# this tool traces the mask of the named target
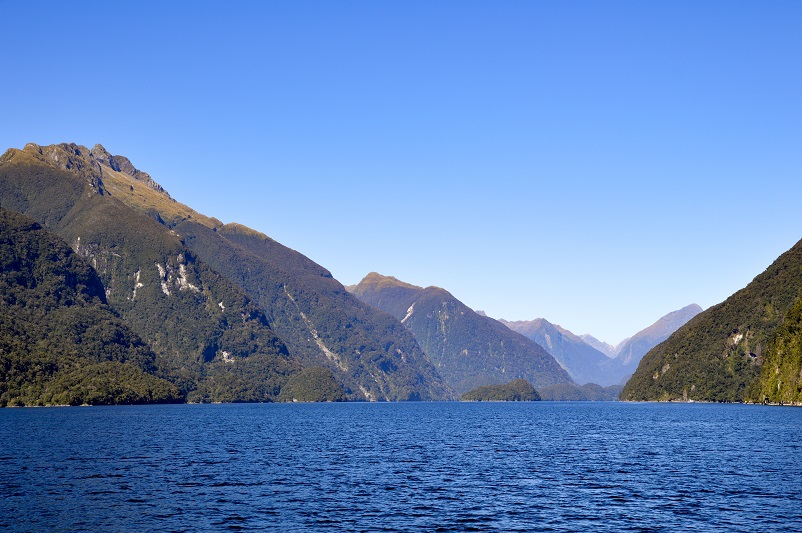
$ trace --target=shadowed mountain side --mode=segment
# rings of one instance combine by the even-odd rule
[[[541,346],[521,335],[512,331],[496,320],[477,314],[446,291],[437,287],[422,288],[402,282],[394,278],[371,273],[357,285],[347,288],[363,301],[391,314],[410,330],[448,384],[460,394],[481,386],[501,384],[519,378],[526,379],[536,387],[571,382],[570,377]]]
[[[260,233],[236,224],[229,224],[214,230],[190,220],[176,226],[191,248],[219,271],[242,286],[267,312],[272,325],[296,355],[307,365],[325,366],[334,371],[352,398],[376,400],[436,400],[453,398],[453,394],[444,383],[411,334],[392,317],[363,303],[353,296],[324,269],[307,258]]]
[[[541,388],[538,391],[543,401],[619,401],[619,396],[623,387],[620,385],[615,385],[603,387],[593,383],[589,383],[581,386],[573,384],[560,384]]]
[[[772,395],[796,394],[802,368],[793,364],[785,365],[785,358],[793,359],[794,349],[767,357],[773,339],[787,336],[790,331],[779,328],[786,320],[790,329],[795,320],[792,308],[802,296],[802,240],[780,257],[749,284],[723,302],[697,315],[663,342],[646,354],[620,396],[625,400],[661,400],[740,401],[773,401]],[[786,374],[775,381],[779,389],[770,391],[763,386],[778,377],[781,372]]]
[[[0,209],[0,405],[95,405],[175,402],[183,400],[176,386],[163,379],[154,352],[107,306],[104,288],[95,271],[64,242],[28,217]]]

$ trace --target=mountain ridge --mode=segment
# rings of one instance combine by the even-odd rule
[[[155,350],[171,359],[185,390],[196,390],[198,373],[219,369],[218,379],[229,379],[232,353],[248,354],[248,346],[265,350],[262,356],[270,358],[266,368],[282,368],[260,394],[274,399],[294,367],[295,357],[272,331],[274,326],[289,332],[290,348],[308,366],[326,366],[351,386],[349,399],[403,400],[408,399],[449,399],[454,397],[407,330],[348,294],[327,270],[260,233],[237,224],[224,225],[218,220],[201,214],[175,200],[147,174],[136,169],[126,157],[112,156],[99,144],[91,150],[72,143],[47,146],[28,144],[23,150],[9,149],[0,159],[0,199],[3,205],[28,214],[59,234],[96,267],[113,303]],[[250,267],[272,277],[241,284]],[[234,256],[222,258],[209,253],[214,246],[236,252]],[[330,359],[321,345],[340,351],[341,365]],[[280,256],[280,268],[270,264],[269,247]],[[197,393],[212,399],[214,387]],[[227,262],[230,271],[221,273],[218,267]],[[143,308],[141,298],[149,299],[150,309]],[[245,259],[249,266],[235,265],[237,259]],[[188,313],[194,318],[190,321],[180,318]]]
[[[560,383],[572,383],[569,375],[541,346],[508,328],[494,319],[477,314],[443,288],[433,286],[422,288],[372,271],[358,285],[348,287],[357,296],[365,302],[389,313],[410,330],[443,377],[459,395],[484,385],[499,385],[518,378],[525,379],[537,387]]]
[[[639,332],[619,343],[616,355],[611,358],[588,344],[579,336],[542,318],[526,321],[499,321],[512,329],[535,341],[553,355],[579,385],[596,384],[605,387],[624,384],[637,367],[640,360],[647,351],[667,338],[670,334],[702,309],[696,304],[691,304],[681,309],[670,312]]]
[[[605,386],[614,384],[601,379],[599,368],[608,361],[608,357],[585,342],[579,337],[568,330],[552,323],[542,317],[529,321],[507,321],[503,319],[498,319],[501,323],[513,330],[524,335],[545,348],[569,374],[577,384],[582,385],[593,382]]]

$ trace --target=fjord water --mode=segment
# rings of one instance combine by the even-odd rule
[[[238,529],[288,531],[675,531],[679,530],[722,531],[802,530],[802,409],[738,405],[531,402],[515,403],[269,404],[20,409],[0,409],[0,530],[181,531]]]

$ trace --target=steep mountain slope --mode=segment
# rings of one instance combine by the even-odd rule
[[[0,406],[13,405],[103,404],[169,402],[182,401],[177,387],[160,377],[155,354],[108,307],[103,286],[95,271],[64,242],[27,217],[0,209]]]
[[[688,399],[710,401],[762,401],[766,399],[758,385],[759,380],[764,385],[770,382],[770,374],[785,366],[779,362],[795,353],[785,339],[793,336],[794,313],[792,308],[802,295],[802,240],[780,257],[748,285],[723,302],[701,313],[644,356],[637,370],[625,387],[621,397],[625,400],[681,400]],[[794,378],[802,369],[789,367],[787,376],[780,384],[780,389],[798,387]],[[767,355],[773,337],[777,339],[773,354]],[[787,329],[779,328],[784,320],[788,320]]]
[[[146,215],[136,212],[116,199],[106,188],[103,180],[112,170],[99,164],[87,149],[73,145],[46,147],[28,145],[24,151],[10,150],[0,160],[0,199],[2,205],[26,213],[56,232],[96,269],[104,285],[108,301],[162,359],[173,380],[191,401],[266,401],[276,398],[282,385],[292,372],[300,370],[298,362],[289,357],[285,346],[270,329],[263,312],[239,288],[203,263],[184,245],[177,234]],[[132,179],[129,188],[148,188]]]
[[[748,400],[755,402],[802,405],[802,299],[798,299],[795,305],[790,309],[784,321],[775,332],[769,345],[758,381],[749,389]]]
[[[617,353],[617,348],[609,343],[602,341],[589,334],[584,334],[579,336],[579,338],[608,357],[613,359]],[[623,343],[630,339],[626,339]]]
[[[302,255],[259,233],[237,224],[229,224],[214,230],[192,221],[185,221],[174,228],[183,235],[188,245],[220,272],[239,283],[266,311],[274,328],[306,365],[324,366],[333,370],[351,395],[372,400],[417,400],[450,399],[453,395],[411,334],[393,318],[355,298],[323,268]]]
[[[126,157],[112,156],[98,144],[91,150],[71,143],[44,147],[30,144],[23,150],[9,150],[0,160],[0,198],[1,204],[26,213],[59,233],[98,269],[110,302],[170,365],[183,391],[193,391],[195,399],[228,400],[233,389],[236,399],[254,398],[275,399],[289,375],[301,369],[296,357],[305,366],[327,366],[346,387],[350,399],[447,399],[453,396],[408,332],[389,317],[356,300],[319,265],[256,232],[237,225],[225,225],[173,200],[150,176],[134,168]],[[219,386],[200,387],[200,377],[220,379]],[[268,373],[255,381],[248,379],[256,372]],[[287,345],[272,332],[279,329]],[[243,369],[235,380],[231,370]]]
[[[510,330],[499,322],[476,313],[443,289],[434,287],[422,288],[402,282],[394,278],[371,273],[357,285],[347,289],[364,301],[391,314],[410,330],[448,384],[460,394],[481,386],[501,384],[517,378],[526,379],[536,387],[571,382],[570,377],[542,347],[521,335]]]
[[[668,313],[649,326],[618,345],[618,352],[615,358],[606,363],[603,371],[611,384],[624,384],[635,371],[644,355],[650,350],[666,339],[674,332],[702,311],[701,307],[696,304],[690,304],[682,309]]]
[[[658,344],[666,339],[674,332],[696,315],[703,311],[701,307],[696,304],[691,304],[679,310],[670,313],[660,318],[653,324],[635,334],[619,346],[616,358],[621,366],[628,367],[635,369],[644,355]]]
[[[569,331],[551,323],[544,319],[540,318],[530,321],[512,321],[498,320],[508,327],[534,341],[544,348],[566,369],[573,380],[578,384],[594,383],[604,386],[615,384],[606,379],[599,368],[611,360],[602,353],[586,343],[580,338]]]

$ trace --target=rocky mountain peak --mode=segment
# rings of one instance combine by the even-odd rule
[[[87,181],[95,192],[102,195],[105,193],[102,178],[102,169],[100,165],[91,154],[88,148],[74,143],[64,143],[55,145],[41,146],[35,143],[27,143],[23,150],[53,167],[79,175]]]
[[[111,155],[101,144],[96,144],[90,151],[90,155],[97,161],[108,166],[113,170],[123,173],[143,183],[148,187],[158,192],[169,196],[162,186],[153,180],[150,175],[135,168],[131,162],[127,157],[120,155]]]
[[[35,156],[58,169],[73,172],[87,179],[97,193],[104,194],[103,179],[104,166],[114,171],[122,173],[142,183],[149,188],[170,197],[168,193],[146,173],[136,169],[127,157],[119,155],[113,156],[100,144],[96,144],[91,150],[84,146],[73,143],[63,143],[55,145],[41,146],[35,143],[27,143],[23,150]]]

